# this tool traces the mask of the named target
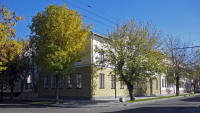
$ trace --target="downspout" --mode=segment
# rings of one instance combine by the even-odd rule
[[[89,98],[93,99],[93,93],[94,89],[93,82],[93,73],[94,75],[93,70],[94,72],[93,65],[93,43],[94,33],[92,33],[91,42],[91,53],[90,51],[91,57],[91,65],[90,63],[91,69],[91,96],[90,94],[91,97]]]
[[[117,94],[116,81],[116,77],[117,79],[116,74],[116,69],[115,71],[115,82],[114,80],[115,84],[115,98],[117,98]],[[115,50],[116,52],[116,47]]]
[[[114,80],[115,86],[115,98],[117,98],[117,94],[116,83],[116,70],[115,73],[115,82]]]
[[[161,85],[162,79],[161,80],[162,75],[161,74],[160,79],[160,86],[159,84],[160,88],[160,96],[162,93],[161,87],[163,86],[161,86],[162,84]]]

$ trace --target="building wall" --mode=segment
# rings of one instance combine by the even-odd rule
[[[124,87],[122,90],[120,87],[120,82],[117,78],[116,81],[117,81],[116,84],[116,89],[117,90],[111,88],[111,73],[110,75],[111,69],[108,69],[110,68],[100,70],[96,68],[94,68],[92,85],[93,93],[92,91],[93,98],[99,98],[114,97],[115,95],[115,91],[116,91],[116,95],[117,97],[122,96],[128,96],[128,92],[127,87],[124,83]],[[104,87],[102,90],[100,87],[100,73],[103,73],[104,75]]]
[[[172,95],[176,93],[176,85],[174,84],[170,85],[167,83],[166,76],[167,75],[163,74],[161,76],[161,86],[160,84],[161,88],[161,95]],[[180,93],[185,93],[185,86],[187,83],[185,80],[181,79],[180,81],[184,83],[183,87],[180,87],[179,90]],[[165,85],[162,85],[163,84]]]
[[[91,80],[90,82],[91,75],[91,71],[90,67],[80,67],[78,68],[77,68],[71,72],[72,76],[72,88],[67,88],[67,81],[64,79],[62,82],[62,88],[59,88],[59,94],[61,97],[80,98],[90,98],[91,96]],[[39,83],[40,83],[39,87],[40,97],[54,97],[55,95],[56,90],[55,88],[51,88],[51,76],[53,75],[41,74]],[[76,74],[81,74],[82,76],[82,88],[77,88],[76,85]],[[47,88],[44,88],[44,78],[45,76],[49,76],[48,77],[47,81],[48,80],[47,84],[48,84]]]

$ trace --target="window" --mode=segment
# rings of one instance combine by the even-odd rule
[[[66,88],[72,88],[72,78],[71,77],[72,75],[71,74],[66,77],[67,82],[66,86],[68,87]]]
[[[99,79],[100,85],[100,89],[104,89],[104,74],[102,73],[100,73]]]
[[[120,89],[124,89],[124,81],[120,81]]]
[[[60,88],[61,90],[62,86],[62,80],[59,80],[58,83],[58,88]]]
[[[48,88],[48,77],[46,75],[44,78],[44,88]]]
[[[77,88],[82,88],[82,75],[81,74],[77,74],[76,77],[76,83],[77,87],[76,85]]]
[[[55,88],[56,86],[56,78],[53,76],[51,76],[51,88]]]
[[[162,87],[165,87],[165,79],[162,79]]]
[[[102,61],[104,60],[104,53],[102,49],[101,52],[99,54],[100,57],[99,60]]]
[[[156,78],[156,90],[158,90],[158,80]]]
[[[113,75],[111,75],[111,89],[114,89],[115,87],[115,76]]]
[[[136,85],[133,85],[133,89],[136,89]]]

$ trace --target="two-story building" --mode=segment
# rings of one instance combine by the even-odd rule
[[[70,98],[75,99],[73,98],[86,99],[111,98],[128,96],[128,92],[127,87],[124,83],[124,82],[117,79],[117,76],[113,75],[109,75],[112,70],[112,66],[108,67],[104,69],[98,69],[97,63],[97,60],[103,60],[104,58],[104,54],[95,52],[95,47],[105,43],[105,37],[95,33],[91,33],[93,34],[90,37],[90,42],[87,48],[85,57],[80,60],[81,61],[76,62],[71,73],[67,75],[64,79],[59,82],[59,93],[61,97],[66,98]],[[137,83],[134,87],[134,95],[137,96],[145,96],[160,95],[162,90],[162,87],[161,76],[158,75],[153,77],[153,79],[142,82]],[[50,74],[44,74],[40,73],[39,80],[39,96],[42,97],[54,97],[55,95],[55,85],[56,87],[55,77]]]

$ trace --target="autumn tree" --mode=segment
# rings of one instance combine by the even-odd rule
[[[105,58],[103,62],[98,62],[103,66],[109,66],[107,65],[113,66],[113,70],[116,74],[120,80],[124,81],[127,86],[129,92],[130,100],[134,100],[133,91],[133,87],[137,82],[138,81],[144,81],[144,80],[152,77],[153,75],[161,73],[165,70],[165,66],[163,60],[164,62],[165,57],[164,53],[161,52],[159,48],[160,48],[159,38],[159,33],[153,30],[152,29],[150,25],[150,24],[143,25],[145,24],[138,24],[137,26],[134,20],[131,21],[126,23],[116,29],[113,33],[109,34],[108,38],[102,46],[103,47],[96,47],[96,51],[98,52],[102,52],[105,54]]]
[[[6,81],[10,89],[11,93],[11,99],[13,96],[13,90],[17,81],[21,78],[20,77],[18,73],[20,73],[17,71],[21,71],[19,67],[18,69],[18,65],[21,63],[18,62],[18,58],[22,52],[23,48],[22,43],[20,41],[12,40],[10,41],[8,41],[5,45],[5,51],[6,51],[3,57],[4,58],[3,61],[6,62],[7,62],[6,65],[6,70],[3,71],[3,74],[6,79]]]
[[[3,74],[6,69],[7,69],[7,66],[10,60],[11,62],[16,54],[16,51],[10,51],[12,47],[13,50],[14,48],[12,46],[18,45],[17,42],[13,40],[15,37],[15,31],[14,27],[19,20],[23,19],[22,17],[18,16],[16,16],[16,13],[9,10],[4,6],[0,7],[0,77],[1,95],[2,100],[3,98],[3,89],[5,82],[5,76]],[[8,61],[8,56],[11,56],[11,59],[10,57]],[[10,53],[10,55],[7,54]],[[16,46],[18,47],[20,46]],[[14,55],[13,57],[12,55]]]
[[[73,10],[67,8],[66,5],[61,6],[53,5],[49,5],[43,12],[39,12],[32,20],[32,24],[30,28],[32,32],[32,36],[31,40],[33,45],[35,46],[35,50],[36,62],[43,71],[53,74],[56,78],[56,98],[58,103],[59,99],[58,80],[67,75],[76,61],[80,59],[83,55],[82,53],[85,49],[87,44],[88,44],[88,35],[90,34],[90,30],[89,27],[84,25],[81,15],[77,12]]]

